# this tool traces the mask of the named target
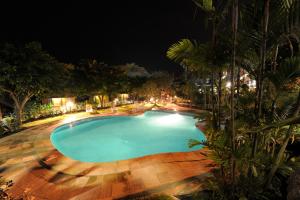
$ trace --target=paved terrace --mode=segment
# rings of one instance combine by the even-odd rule
[[[148,194],[163,192],[176,195],[189,192],[200,187],[203,180],[209,175],[213,165],[212,161],[205,159],[206,150],[184,153],[169,153],[153,155],[128,160],[104,163],[84,163],[67,158],[57,151],[52,145],[49,138],[52,131],[58,126],[66,122],[63,120],[69,117],[80,119],[91,117],[89,113],[77,113],[63,116],[53,120],[40,121],[40,123],[35,122],[27,125],[27,129],[15,134],[0,139],[0,175],[9,180],[13,180],[14,184],[8,193],[15,197],[24,197],[30,199],[61,200],[70,199],[74,200],[97,199],[115,199],[142,196]],[[129,113],[119,112],[117,113],[105,113],[101,115],[123,115]],[[186,110],[184,108],[173,105],[165,107],[179,110]]]

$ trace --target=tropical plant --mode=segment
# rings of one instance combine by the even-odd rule
[[[228,86],[230,97],[223,98],[230,103],[222,107],[230,110],[224,114],[225,124],[224,129],[214,129],[213,114],[207,117],[207,125],[206,130],[207,142],[190,141],[190,145],[206,145],[210,150],[208,157],[215,161],[218,167],[214,172],[214,176],[208,182],[204,199],[278,199],[285,198],[282,189],[288,177],[295,169],[299,168],[299,160],[286,150],[288,145],[297,139],[297,131],[300,123],[299,106],[299,56],[299,1],[291,0],[268,1],[251,1],[235,0],[229,1],[195,0],[196,5],[206,12],[208,17],[212,22],[213,38],[211,43],[206,46],[186,38],[171,46],[167,53],[167,57],[183,65],[195,76],[203,77],[206,70],[210,75],[214,75],[219,72],[217,66],[228,66],[230,82]],[[256,86],[251,88],[245,83],[240,83],[245,74],[256,81]],[[227,91],[222,80],[216,84],[223,91]],[[231,36],[225,37],[218,34],[221,30]],[[231,28],[226,23],[231,22]],[[209,78],[213,81],[213,76],[208,76]],[[205,89],[200,91],[208,93]],[[213,90],[214,85],[209,93]]]

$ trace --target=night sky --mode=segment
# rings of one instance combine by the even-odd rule
[[[40,41],[45,49],[61,61],[67,63],[76,63],[82,58],[95,58],[108,64],[113,65],[134,62],[139,65],[145,67],[151,71],[159,69],[177,72],[181,68],[167,59],[165,55],[168,47],[172,44],[180,39],[185,38],[196,39],[200,41],[205,41],[209,39],[209,32],[204,25],[204,14],[199,10],[194,18],[196,7],[191,0],[159,0],[145,1],[125,0],[113,1],[105,0],[96,4],[86,1],[63,3],[53,3],[53,1],[38,1],[30,4],[26,1],[15,2],[5,5],[1,2],[0,22],[1,26],[0,35],[1,42],[15,42],[20,44],[30,41]]]

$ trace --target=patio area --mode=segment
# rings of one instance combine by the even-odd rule
[[[29,124],[26,129],[18,133],[0,139],[0,175],[9,180],[13,180],[13,185],[9,192],[13,197],[23,196],[33,199],[100,199],[119,199],[163,192],[169,194],[176,195],[190,192],[201,187],[201,183],[209,174],[214,165],[212,161],[206,159],[205,155],[208,151],[204,149],[197,151],[185,153],[168,153],[153,155],[122,161],[103,163],[84,163],[67,158],[57,151],[52,145],[50,139],[51,132],[59,125],[66,123],[67,119],[81,119],[94,116],[88,113],[78,113],[66,115],[55,120],[50,120],[38,123]],[[186,111],[188,109],[174,105],[169,105],[161,109],[175,109],[179,111]],[[113,115],[126,115],[129,113],[123,112],[111,113],[98,114],[95,116]],[[137,114],[144,111],[139,111]]]

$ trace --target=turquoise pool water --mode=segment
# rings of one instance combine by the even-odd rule
[[[78,121],[61,126],[55,129],[50,138],[53,145],[64,155],[73,159],[85,162],[105,162],[130,159],[154,154],[170,152],[187,152],[197,150],[203,147],[200,146],[191,148],[187,147],[189,139],[205,140],[205,136],[195,125],[196,121],[193,116],[174,113],[155,111],[148,111],[141,115],[137,116],[124,116],[100,117]]]

